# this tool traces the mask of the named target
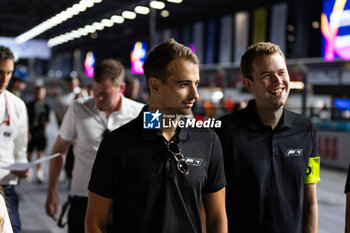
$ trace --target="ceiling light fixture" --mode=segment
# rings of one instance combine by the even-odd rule
[[[116,23],[120,24],[124,22],[124,18],[121,16],[117,15],[113,15],[111,18],[111,20],[115,23]]]
[[[165,7],[165,3],[160,1],[151,1],[150,3],[150,7],[154,8],[155,9],[163,9]]]
[[[123,11],[122,14],[123,17],[127,19],[135,19],[136,17],[136,13],[131,11]]]
[[[169,16],[170,14],[168,10],[162,10],[160,14],[161,14],[161,16],[165,18]]]
[[[24,33],[16,37],[15,39],[17,43],[23,43],[31,39],[32,39],[46,31],[56,26],[78,14],[85,11],[88,8],[93,6],[94,4],[102,2],[102,0],[81,0],[78,4],[74,4],[74,5],[59,13],[47,20],[36,26]]]
[[[134,10],[136,13],[146,15],[150,12],[150,9],[148,7],[140,6],[136,6]]]
[[[166,0],[169,2],[174,3],[178,3],[176,4],[181,3],[182,3],[183,0]]]

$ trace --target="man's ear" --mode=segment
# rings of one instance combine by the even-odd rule
[[[250,79],[245,77],[243,79],[243,83],[246,88],[249,92],[253,93],[254,89],[253,88],[252,82],[254,82]]]
[[[126,83],[124,82],[119,86],[122,93],[123,92],[124,92],[126,85]]]
[[[150,77],[152,78],[149,78],[148,82],[148,86],[151,93],[159,94],[160,90],[159,86],[160,87],[159,83],[160,85],[160,80],[154,77]]]

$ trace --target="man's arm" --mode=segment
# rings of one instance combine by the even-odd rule
[[[227,220],[225,204],[225,188],[224,188],[216,192],[205,194],[203,198],[203,201],[206,214],[205,213],[206,219],[206,232],[209,233],[227,233],[228,231]]]
[[[54,219],[56,222],[56,216],[58,212],[59,202],[59,200],[56,189],[57,189],[57,185],[60,173],[64,165],[65,157],[65,155],[68,149],[71,144],[71,141],[67,141],[63,140],[60,136],[58,136],[52,150],[52,154],[59,153],[62,155],[55,158],[50,161],[49,173],[48,186],[46,204],[45,203],[46,211],[47,215]]]
[[[89,192],[88,201],[88,205],[85,220],[85,232],[88,233],[105,233],[106,231],[107,223],[109,215],[113,205],[113,199],[106,198],[92,192]]]
[[[350,192],[346,193],[346,208],[345,223],[345,233],[350,233],[350,193],[348,193]]]
[[[304,192],[303,213],[303,232],[306,233],[317,233],[318,227],[318,207],[316,191],[316,184],[304,184]]]

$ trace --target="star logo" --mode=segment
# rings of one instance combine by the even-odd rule
[[[160,129],[160,118],[161,114],[158,109],[156,112],[146,112],[146,110],[143,114],[143,128],[146,129]]]
[[[156,109],[158,110],[154,113],[151,113],[151,114],[153,117],[151,121],[152,122],[161,116],[161,112],[160,114],[159,109]]]

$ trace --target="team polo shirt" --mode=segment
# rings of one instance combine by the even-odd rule
[[[189,166],[189,175],[182,174],[177,168],[177,164],[173,155],[169,153],[165,144],[168,141],[155,130],[151,129],[143,129],[143,112],[138,117],[120,128],[108,134],[103,140],[99,148],[93,169],[89,185],[89,191],[107,198],[114,199],[113,214],[113,226],[115,231],[122,233],[126,232],[139,233],[177,233],[181,232],[192,233],[201,233],[201,224],[199,210],[200,202],[204,194],[218,191],[225,187],[226,183],[224,175],[224,169],[221,146],[219,140],[214,131],[203,129],[182,128],[172,141],[176,143],[184,155]]]
[[[229,226],[229,232],[241,233],[245,232],[274,233],[302,233],[303,196],[304,190],[304,180],[308,167],[310,156],[317,155],[317,140],[315,127],[310,120],[300,115],[284,109],[282,118],[275,130],[268,126],[264,125],[255,112],[255,101],[250,101],[247,108],[223,117],[221,129],[217,130],[223,148],[226,177],[227,181],[226,194],[226,204]]]
[[[346,193],[350,192],[350,163],[349,165],[347,177],[345,189],[345,193]]]

